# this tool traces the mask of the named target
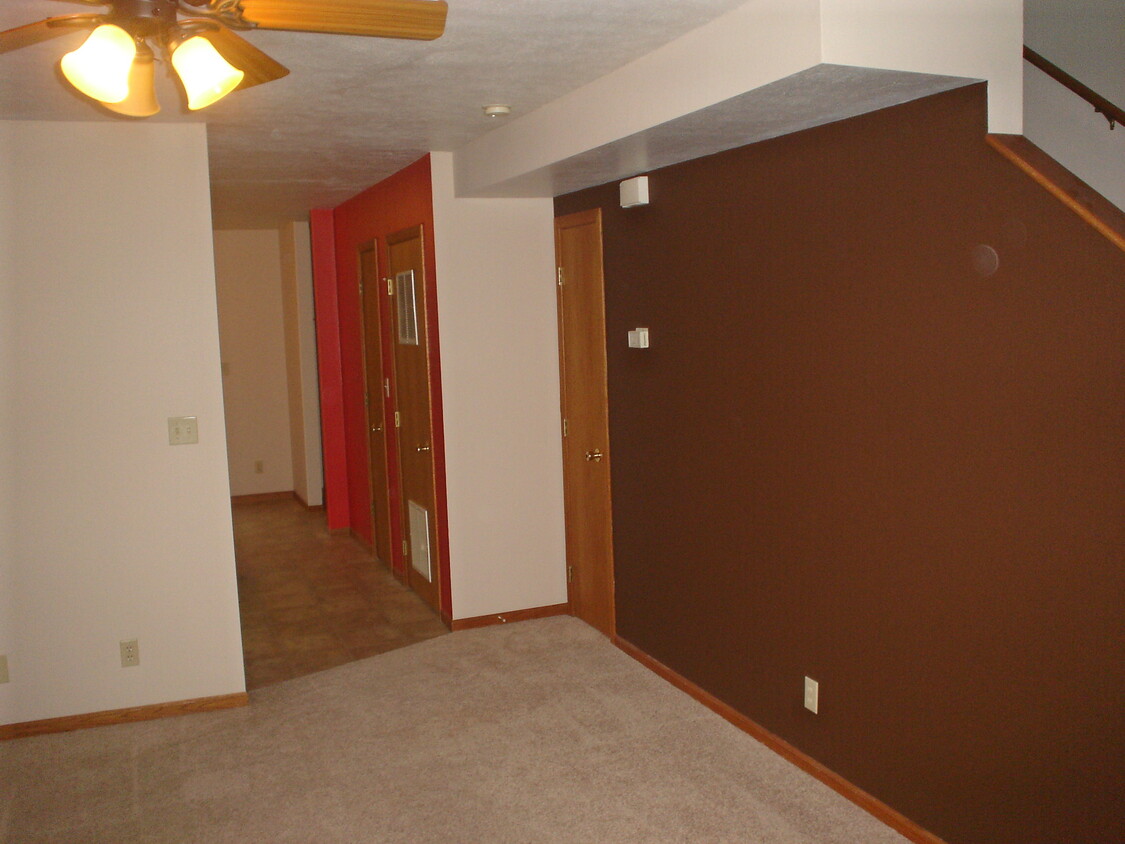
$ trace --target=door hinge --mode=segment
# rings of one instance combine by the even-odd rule
[[[394,291],[393,284],[393,279],[389,277],[386,277],[385,280],[387,284],[387,292],[389,296],[393,296]]]
[[[364,399],[365,407],[369,411],[370,407],[369,393],[365,391],[364,395]]]
[[[562,421],[562,434],[564,438],[568,436],[568,421],[565,417]]]
[[[394,414],[395,424],[396,429],[401,427],[401,422],[400,413],[396,410]]]
[[[364,290],[364,283],[361,278],[358,283],[358,287],[359,293],[361,297],[362,298]]]
[[[384,378],[384,393],[387,398],[390,398],[391,392],[389,378]]]
[[[572,583],[574,574],[573,570],[573,566],[567,565],[567,582]]]
[[[563,286],[564,282],[564,271],[562,266],[557,267],[557,286]]]
[[[403,539],[402,544],[402,552],[404,557],[409,556],[409,550],[408,541],[405,539]]]

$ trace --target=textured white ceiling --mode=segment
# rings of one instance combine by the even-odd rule
[[[451,0],[446,35],[431,43],[305,33],[251,32],[246,38],[292,70],[287,78],[236,93],[201,113],[186,115],[171,79],[160,78],[158,92],[164,111],[152,120],[207,120],[216,226],[228,228],[271,226],[281,219],[301,219],[309,208],[336,204],[432,150],[452,150],[493,127],[480,109],[487,103],[511,103],[516,118],[640,56],[739,5],[743,0]],[[60,55],[80,44],[84,36],[77,33],[0,56],[0,119],[53,120],[115,120],[61,83],[54,68]],[[89,7],[50,0],[5,0],[0,6],[0,30],[54,15],[89,12]]]

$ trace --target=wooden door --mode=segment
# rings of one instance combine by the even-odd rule
[[[390,392],[389,378],[384,374],[382,337],[385,317],[381,303],[384,286],[379,276],[376,247],[373,243],[360,250],[360,277],[363,318],[365,397],[369,450],[373,542],[376,555],[388,568],[393,568],[392,543],[392,519],[388,454],[387,409]]]
[[[421,226],[417,226],[387,237],[389,273],[395,306],[394,361],[399,428],[398,432],[405,566],[408,584],[440,615],[440,574],[429,350],[427,330],[427,302]]]
[[[572,614],[609,636],[614,635],[615,623],[610,484],[611,456],[609,452],[604,299],[600,208],[555,219],[556,256],[558,271],[558,309],[563,430],[564,492],[569,599]]]

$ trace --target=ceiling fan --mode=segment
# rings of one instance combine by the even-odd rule
[[[237,34],[236,30],[264,29],[424,40],[432,40],[443,34],[447,12],[446,0],[59,0],[91,6],[110,6],[108,11],[98,14],[78,14],[53,17],[0,32],[0,54],[29,46],[78,30],[93,30],[82,46],[62,57],[59,70],[74,88],[112,111],[130,117],[148,117],[160,111],[155,92],[155,60],[158,52],[169,61],[182,85],[189,110],[204,108],[236,90],[285,77],[290,71]]]

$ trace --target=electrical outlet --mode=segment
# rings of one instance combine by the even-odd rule
[[[134,639],[132,640],[124,641],[120,641],[121,667],[133,667],[139,665],[139,649],[138,640]]]
[[[254,464],[254,470],[256,474],[264,474],[264,461],[260,460],[256,460]]]
[[[804,679],[804,707],[814,714],[818,714],[818,708],[819,686],[818,682],[806,676]]]
[[[8,683],[10,680],[7,655],[0,655],[0,684]]]

